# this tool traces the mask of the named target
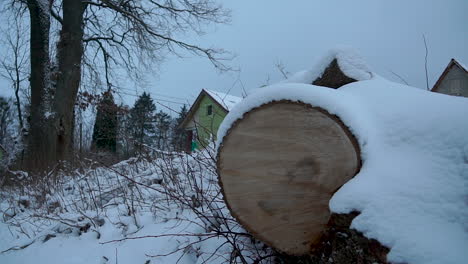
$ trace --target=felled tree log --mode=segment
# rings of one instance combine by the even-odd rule
[[[329,201],[334,193],[357,173],[361,164],[358,144],[346,126],[335,116],[322,109],[301,103],[288,101],[279,101],[263,105],[245,114],[243,118],[235,122],[224,138],[218,152],[218,168],[219,180],[225,200],[233,216],[250,232],[260,240],[282,252],[293,255],[301,255],[309,253],[320,241],[330,217]]]

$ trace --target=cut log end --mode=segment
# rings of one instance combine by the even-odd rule
[[[321,109],[302,103],[287,101],[279,101],[263,105],[250,111],[234,124],[225,137],[218,153],[218,174],[224,197],[232,214],[245,228],[262,241],[282,252],[293,255],[307,254],[319,241],[330,217],[329,201],[335,191],[355,175],[360,167],[360,155],[356,141],[345,125],[336,117]]]

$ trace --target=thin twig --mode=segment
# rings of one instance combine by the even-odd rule
[[[429,90],[428,73],[428,49],[425,35],[423,33],[423,37],[425,48],[425,69],[426,85],[426,89]]]

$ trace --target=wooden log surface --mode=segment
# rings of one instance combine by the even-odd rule
[[[321,109],[302,103],[287,101],[279,101],[263,105],[245,114],[243,118],[235,122],[224,138],[218,153],[218,175],[224,198],[233,216],[250,232],[260,240],[282,252],[293,255],[302,255],[308,253],[318,242],[330,217],[329,200],[336,191],[356,174],[360,167],[360,156],[357,142],[344,124],[336,117]]]

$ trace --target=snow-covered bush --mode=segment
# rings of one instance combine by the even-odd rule
[[[28,262],[28,258],[35,258],[36,264],[43,261],[37,257],[37,251],[56,253],[55,243],[66,243],[61,247],[70,247],[67,254],[83,261],[96,261],[102,258],[103,263],[113,263],[118,259],[118,263],[147,263],[151,262],[174,263],[178,260],[183,263],[269,263],[272,259],[272,251],[243,230],[230,214],[220,194],[215,167],[213,146],[206,150],[190,155],[172,152],[153,151],[158,158],[154,159],[139,157],[129,159],[109,167],[103,167],[91,162],[84,163],[81,168],[60,177],[49,175],[34,185],[23,185],[1,191],[0,214],[0,235],[6,238],[0,242],[0,262]],[[78,257],[78,252],[83,253],[87,257]],[[92,248],[100,248],[96,253]],[[120,253],[115,254],[116,247]],[[44,254],[44,263],[47,258]]]

